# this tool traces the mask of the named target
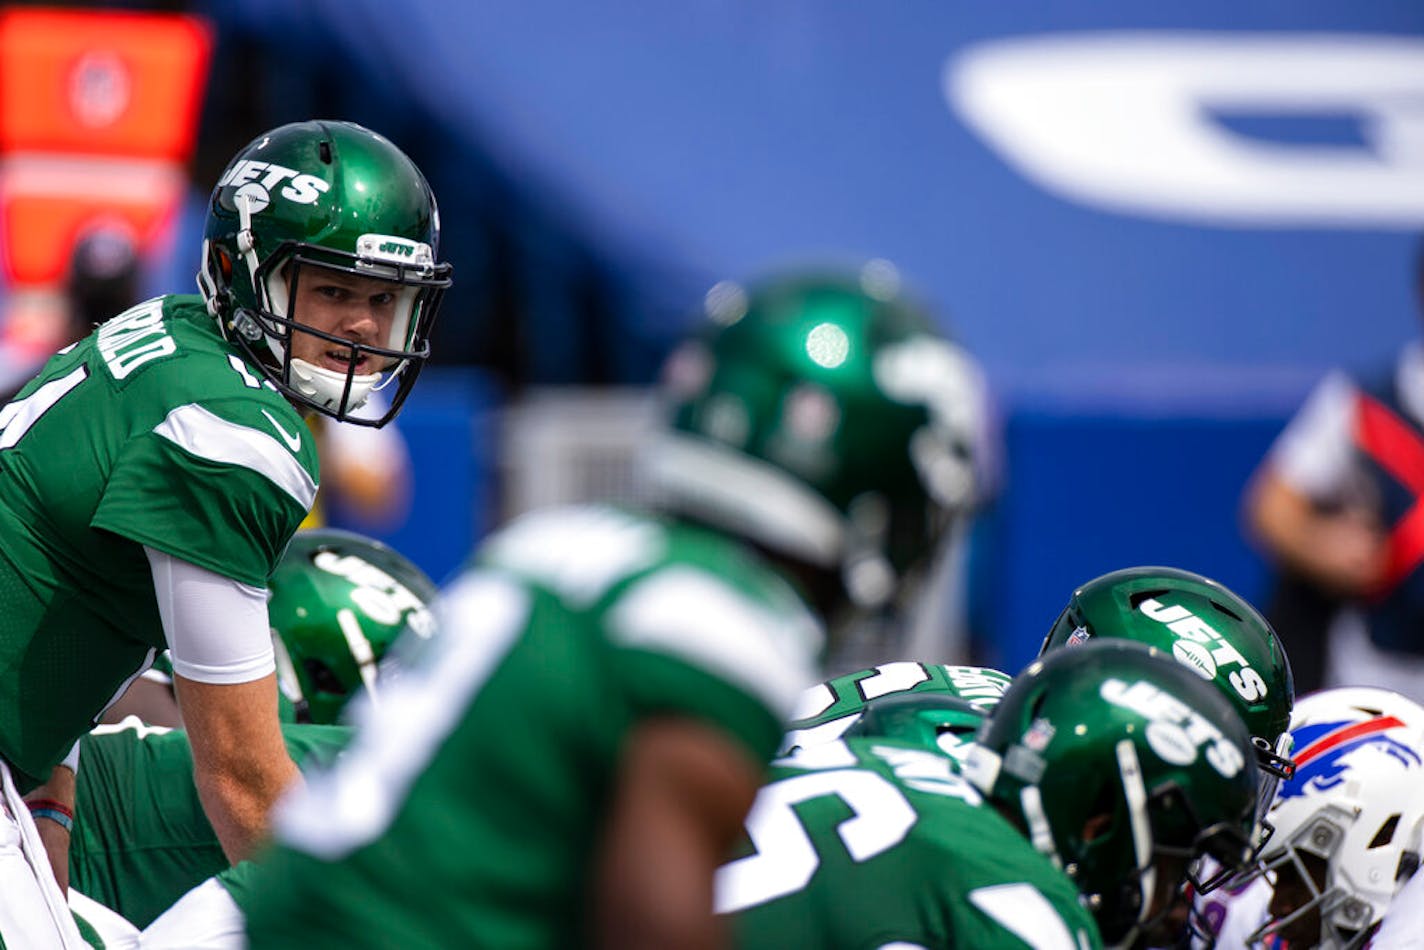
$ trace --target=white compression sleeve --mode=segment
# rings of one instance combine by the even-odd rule
[[[266,590],[244,584],[145,546],[145,552],[150,562],[163,628],[170,648],[174,672],[190,680],[212,684],[232,684],[253,681],[274,672],[275,665],[267,611]]]

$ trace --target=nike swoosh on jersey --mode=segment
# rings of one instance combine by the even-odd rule
[[[302,441],[300,433],[294,434],[288,433],[276,419],[266,410],[262,409],[262,413],[277,431],[289,448],[294,452],[298,452],[301,447]]]

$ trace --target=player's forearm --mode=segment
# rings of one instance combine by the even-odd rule
[[[756,790],[761,768],[731,738],[709,726],[690,720],[668,719],[641,724],[627,742],[620,768],[619,787],[596,863],[593,903],[596,908],[592,944],[602,947],[637,948],[709,948],[725,946],[725,922],[712,915],[714,873],[735,840]]]
[[[284,753],[278,761],[234,763],[195,769],[195,783],[206,814],[230,862],[234,863],[252,856],[267,837],[271,807],[291,783],[301,779],[296,767]]]
[[[636,950],[674,947],[709,950],[726,945],[726,922],[712,915],[712,871],[716,862],[700,855],[690,861],[647,861],[648,857],[628,854],[620,861],[617,857],[605,855],[604,871],[617,876],[617,880],[603,879],[599,892],[600,903],[594,924],[593,946]],[[642,865],[634,870],[629,866],[636,860]]]
[[[1310,499],[1277,478],[1268,477],[1261,480],[1253,494],[1249,510],[1254,530],[1276,561],[1324,588],[1341,595],[1352,596],[1370,591],[1381,579],[1387,551],[1384,538],[1372,514],[1355,509],[1341,510],[1321,510]]]
[[[26,802],[30,806],[35,825],[61,891],[66,891],[68,884],[68,856],[71,824],[76,795],[76,772],[61,764],[53,769],[48,780],[25,796]]]

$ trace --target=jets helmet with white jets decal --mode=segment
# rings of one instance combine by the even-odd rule
[[[199,288],[224,335],[294,404],[360,425],[383,425],[397,414],[430,352],[429,336],[443,290],[450,286],[450,265],[437,262],[439,219],[434,197],[423,175],[403,152],[382,136],[350,122],[308,121],[285,125],[260,135],[236,155],[214,189],[208,207]],[[387,282],[395,313],[387,339],[354,341],[307,325],[295,304],[302,281],[319,280],[322,269]],[[393,384],[387,412],[374,419],[352,416],[373,389]],[[308,334],[329,344],[327,366],[292,355],[299,334]]]
[[[968,753],[970,744],[985,720],[986,711],[961,698],[950,694],[930,692],[908,692],[881,697],[867,702],[858,720],[846,730],[846,737],[884,738],[910,743],[960,759]]]
[[[297,719],[322,724],[335,723],[348,699],[361,692],[375,697],[382,659],[398,637],[408,630],[411,637],[428,638],[435,629],[430,607],[437,594],[435,586],[415,564],[382,543],[355,533],[331,529],[314,529],[297,533],[269,581],[269,610],[281,692],[294,705]]]
[[[1263,781],[1258,813],[1263,816],[1270,805],[1277,783],[1291,774],[1289,721],[1294,700],[1293,678],[1285,651],[1271,624],[1249,603],[1216,581],[1192,572],[1162,566],[1143,566],[1111,571],[1078,587],[1046,636],[1039,655],[1096,638],[1123,638],[1157,647],[1212,683],[1231,701],[1251,732]]]
[[[1189,868],[1205,854],[1234,870],[1246,863],[1255,832],[1259,772],[1248,733],[1238,714],[1220,693],[1160,650],[1130,641],[1103,639],[1043,655],[1015,679],[970,747],[963,774],[1024,831],[1032,844],[1074,879],[1107,944],[1129,946],[1137,937],[1157,938],[1168,927]]]

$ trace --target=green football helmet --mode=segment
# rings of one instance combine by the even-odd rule
[[[915,744],[927,749],[941,752],[959,761],[965,756],[985,718],[985,712],[967,700],[948,693],[926,691],[893,694],[867,701],[858,719],[845,733],[846,739],[857,736],[888,739]]]
[[[1019,675],[988,719],[966,759],[962,771],[977,788],[1024,831],[1031,843],[1075,880],[1108,945],[1130,945],[1136,938],[1158,939],[1193,864],[1205,854],[1235,871],[1247,862],[1255,831],[1259,775],[1249,735],[1239,716],[1220,693],[1158,649],[1129,641],[1104,639],[1042,656]]]
[[[199,289],[223,333],[292,403],[356,424],[382,426],[397,414],[430,352],[429,338],[443,290],[450,286],[450,264],[436,262],[440,221],[434,197],[421,172],[397,147],[376,133],[349,122],[309,121],[285,125],[263,134],[237,154],[215,186],[208,208]],[[288,304],[298,296],[299,281],[318,279],[321,267],[391,283],[396,315],[387,341],[351,341],[311,327]],[[300,332],[325,339],[342,370],[292,357],[292,344]],[[352,416],[373,389],[396,383],[384,415],[374,418]]]
[[[416,565],[380,542],[349,532],[332,529],[315,529],[297,533],[269,581],[269,610],[281,692],[294,704],[297,720],[323,724],[335,723],[349,698],[363,691],[376,698],[381,660],[398,636],[408,629],[413,637],[429,638],[435,630],[430,608],[437,594],[435,585]]]
[[[971,505],[976,493],[975,442],[983,411],[980,374],[966,353],[936,332],[926,314],[900,294],[893,267],[876,261],[854,277],[809,275],[776,280],[748,289],[721,283],[708,294],[706,330],[675,352],[663,373],[671,404],[671,423],[648,452],[650,481],[675,508],[744,537],[776,553],[838,574],[845,592],[860,608],[876,608],[892,599],[906,573],[930,550],[949,514]]]
[[[868,708],[880,708],[891,699],[906,695],[932,694],[954,700],[956,709],[967,707],[977,714],[973,726],[996,704],[1011,682],[1009,675],[987,667],[896,661],[834,677],[804,690],[791,712],[779,755],[798,748],[840,739]],[[950,743],[947,737],[940,751],[948,750]],[[938,747],[931,736],[929,744]]]
[[[1168,567],[1148,566],[1120,569],[1103,575],[1077,588],[1046,637],[1039,655],[1059,647],[1076,645],[1095,637],[1121,637],[1157,647],[1214,684],[1233,704],[1250,730],[1263,777],[1258,813],[1264,818],[1280,781],[1292,775],[1290,720],[1294,699],[1293,679],[1285,650],[1269,622],[1252,605],[1217,582],[1195,573]],[[1208,891],[1221,880],[1215,878],[1205,886]]]

